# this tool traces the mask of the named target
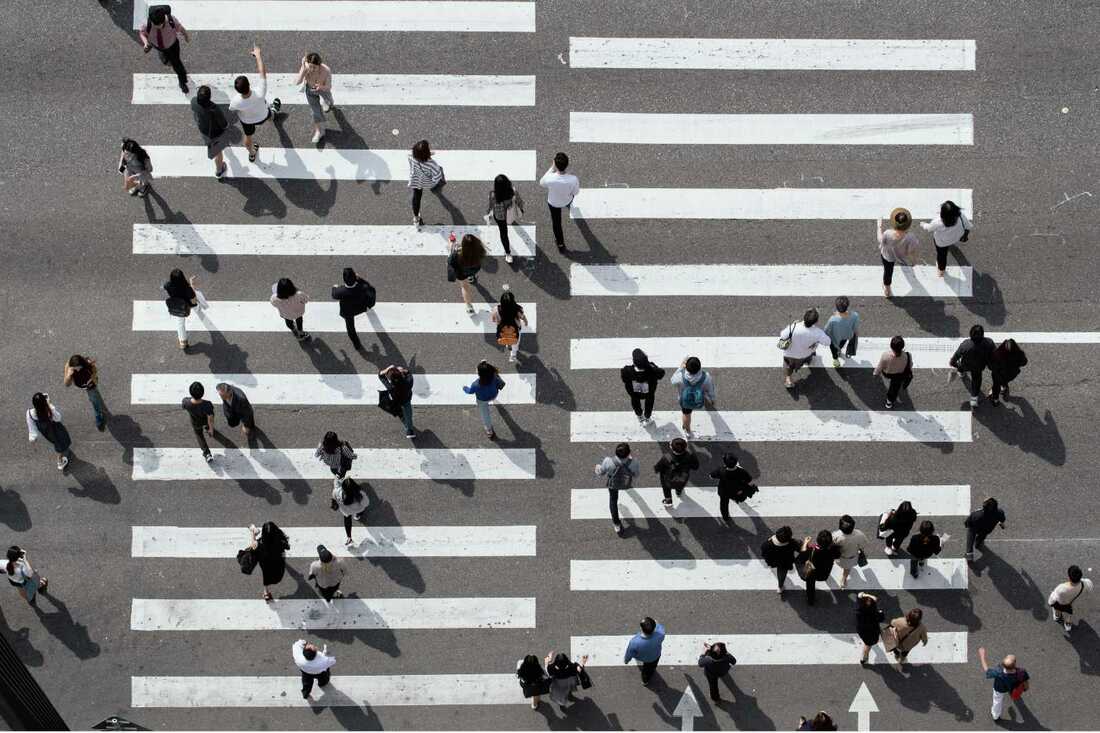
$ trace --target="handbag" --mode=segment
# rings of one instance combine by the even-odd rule
[[[870,563],[863,549],[859,548],[857,551],[857,566],[863,568],[861,567],[865,567]]]
[[[518,343],[519,339],[518,330],[514,325],[503,325],[498,329],[497,344],[504,346],[512,346]]]
[[[521,680],[521,687],[524,697],[527,698],[549,694],[550,690],[550,679],[545,677],[536,682],[525,682]]]
[[[577,675],[580,685],[582,689],[590,689],[593,685],[590,677],[584,667],[579,667]]]
[[[877,537],[880,539],[885,539],[891,537],[893,534],[893,529],[885,526],[888,521],[895,511],[889,510],[881,514],[877,529]]]
[[[246,548],[238,551],[237,556],[237,560],[242,573],[250,576],[258,563],[258,559],[255,550],[251,548]]]
[[[454,261],[453,253],[448,257],[446,265],[447,281],[450,282],[456,282],[458,278],[458,271]]]
[[[170,315],[177,317],[185,318],[189,316],[191,308],[190,302],[184,298],[172,296],[168,296],[165,300],[166,307]]]
[[[796,571],[800,579],[804,581],[812,577],[817,568],[812,560],[814,546],[812,544],[800,557],[804,557],[804,560],[799,560],[796,565]]]
[[[797,324],[797,321],[791,323],[787,330],[787,336],[785,337],[781,336],[776,346],[781,350],[786,350],[790,348],[793,340],[793,331]]]
[[[396,404],[388,390],[378,390],[378,407],[383,411],[394,416],[400,416],[402,410],[400,406]]]

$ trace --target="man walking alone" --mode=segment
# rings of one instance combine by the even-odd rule
[[[656,670],[661,654],[665,631],[663,625],[656,623],[653,618],[646,616],[640,623],[640,631],[629,641],[624,656],[624,663],[628,664],[635,659],[641,663],[641,676],[643,684],[648,686]]]
[[[555,242],[559,251],[565,251],[565,244],[562,226],[562,210],[569,207],[580,190],[579,181],[576,175],[565,172],[569,164],[569,158],[565,153],[559,152],[555,155],[553,165],[542,177],[539,182],[540,186],[547,189],[547,201],[551,217]]]
[[[323,688],[327,686],[330,680],[330,669],[336,662],[335,658],[327,655],[327,644],[318,650],[316,646],[307,642],[303,639],[299,639],[292,645],[292,655],[295,663],[301,672],[302,688],[302,697],[309,700],[315,679],[319,687]]]

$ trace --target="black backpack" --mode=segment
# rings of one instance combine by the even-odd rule
[[[365,292],[364,297],[364,302],[367,308],[370,309],[374,307],[377,301],[377,296],[376,289],[368,282],[364,282],[364,288]]]
[[[150,28],[154,25],[154,19],[163,16],[168,22],[171,28],[175,28],[175,23],[172,14],[170,5],[166,4],[150,5],[148,11],[147,22]]]

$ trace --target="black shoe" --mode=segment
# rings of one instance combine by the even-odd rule
[[[96,421],[96,429],[100,432],[104,432],[106,429],[106,421]]]
[[[185,82],[179,84],[179,87],[182,93],[187,94],[189,94],[189,86]]]
[[[278,98],[274,98],[271,103],[271,107],[274,113],[277,114],[281,112],[281,100]]]

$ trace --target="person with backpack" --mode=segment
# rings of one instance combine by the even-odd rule
[[[689,481],[691,472],[699,469],[700,464],[697,456],[693,452],[689,452],[687,442],[681,438],[675,438],[668,443],[672,454],[662,456],[652,469],[659,475],[663,496],[663,504],[667,509],[673,506],[672,493],[674,490],[678,497],[682,497],[684,489]]]
[[[660,368],[650,360],[643,350],[635,348],[632,352],[632,363],[623,366],[620,372],[620,376],[631,402],[632,409],[637,417],[640,425],[645,426],[653,422],[652,415],[656,389],[659,382],[665,375],[665,370]]]
[[[468,314],[473,314],[475,309],[472,303],[471,285],[476,283],[477,275],[481,268],[486,252],[482,241],[473,234],[466,234],[460,241],[456,240],[455,233],[451,232],[449,239],[449,249],[447,263],[447,276],[448,282],[459,282],[460,292]]]
[[[793,540],[793,531],[789,526],[783,525],[773,535],[763,542],[760,549],[761,556],[767,566],[775,569],[778,583],[777,594],[783,595],[786,578],[789,572],[794,566],[798,549]]]
[[[963,523],[967,530],[965,557],[969,560],[973,558],[974,547],[984,548],[984,542],[987,536],[999,525],[1001,529],[1005,529],[1006,514],[1000,507],[996,498],[990,497],[984,500],[981,507],[971,513]]]
[[[884,351],[873,371],[874,376],[881,376],[887,379],[888,385],[885,407],[890,410],[897,401],[901,390],[907,390],[913,378],[912,357],[910,353],[905,350],[905,342],[902,336],[896,335],[891,339],[889,350]]]
[[[704,409],[708,403],[713,410],[716,397],[714,381],[710,374],[702,368],[699,357],[690,356],[685,358],[671,378],[671,382],[677,389],[682,416],[682,429],[688,441],[694,437],[692,430],[692,411]]]
[[[475,396],[478,412],[489,440],[495,441],[497,437],[491,419],[490,404],[494,401],[506,384],[501,377],[497,368],[484,359],[477,364],[477,378],[468,386],[463,387],[464,392]]]
[[[424,224],[421,214],[422,197],[424,189],[428,189],[437,192],[446,182],[443,169],[432,157],[429,141],[425,139],[419,141],[413,145],[408,161],[409,167],[409,178],[408,187],[411,191],[410,198],[415,228],[419,231]]]
[[[138,37],[143,47],[143,52],[148,53],[155,47],[162,64],[171,66],[176,75],[181,93],[189,94],[188,75],[180,56],[180,44],[177,36],[182,35],[186,43],[190,43],[190,35],[176,17],[172,15],[170,6],[165,4],[149,6],[146,22],[139,28]]]
[[[32,395],[32,407],[26,411],[26,421],[29,442],[34,443],[41,437],[51,444],[55,453],[58,470],[64,471],[69,462],[72,440],[70,435],[63,423],[61,410],[50,403],[48,394],[39,392]]]
[[[921,228],[932,233],[936,256],[938,277],[944,278],[947,265],[947,255],[952,246],[968,241],[969,233],[972,228],[971,223],[954,202],[948,200],[941,204],[939,217],[927,223],[921,222]]]
[[[257,88],[253,89],[247,76],[239,74],[234,81],[234,89],[236,93],[232,96],[229,105],[229,110],[237,112],[244,135],[244,144],[248,153],[248,162],[256,162],[259,146],[253,143],[252,136],[256,133],[256,128],[281,112],[281,100],[275,97],[269,105],[266,99],[267,83],[267,74],[260,47],[256,45],[249,54],[254,57],[260,82]]]
[[[840,588],[846,589],[851,569],[862,563],[866,564],[865,548],[869,545],[865,533],[856,528],[855,520],[849,515],[845,514],[839,518],[838,529],[833,531],[832,536],[834,545],[837,549],[837,559],[836,564],[842,568],[842,574]]]
[[[345,479],[338,484],[334,484],[330,508],[342,515],[346,536],[345,545],[349,546],[353,544],[352,533],[352,521],[361,521],[361,514],[369,508],[369,498],[354,479]]]
[[[312,336],[304,330],[303,322],[306,305],[310,300],[309,296],[298,289],[291,279],[283,277],[272,285],[272,292],[269,301],[283,319],[287,327],[295,338],[300,342],[309,340]]]
[[[1023,366],[1028,364],[1027,357],[1015,340],[1010,338],[1003,341],[990,355],[989,365],[992,381],[992,388],[988,394],[991,404],[995,406],[999,405],[1002,392],[1007,399],[1009,392],[1009,383],[1019,375]]]
[[[315,457],[329,467],[334,477],[333,485],[335,489],[342,485],[357,456],[348,442],[341,440],[334,431],[327,431],[315,451]]]
[[[518,357],[519,345],[522,331],[528,324],[523,308],[518,303],[508,284],[503,284],[503,291],[498,304],[494,306],[491,316],[491,321],[496,324],[497,343],[509,349],[508,363],[515,363]]]
[[[779,346],[783,352],[784,376],[784,385],[787,390],[793,389],[792,375],[812,360],[815,355],[818,345],[832,346],[832,341],[829,335],[816,325],[819,320],[819,314],[816,308],[810,308],[805,311],[802,322],[793,322],[780,332]]]
[[[377,294],[375,288],[367,281],[358,275],[352,267],[345,267],[342,272],[342,279],[343,285],[336,284],[332,285],[331,298],[339,302],[339,313],[346,325],[346,331],[353,346],[357,351],[362,351],[363,347],[356,330],[354,321],[355,317],[375,307]]]
[[[917,533],[911,537],[907,550],[910,556],[910,573],[914,579],[919,577],[919,569],[924,566],[929,558],[940,553],[942,549],[941,538],[935,532],[933,523],[928,520],[923,520],[920,525]]]
[[[837,554],[837,548],[833,545],[832,534],[827,530],[822,530],[817,534],[816,542],[809,536],[805,537],[800,551],[796,561],[796,567],[799,577],[805,582],[806,592],[806,602],[808,606],[813,606],[815,602],[817,582],[826,582],[831,574]]]
[[[889,510],[880,516],[877,535],[881,539],[885,540],[885,553],[889,556],[895,555],[910,532],[917,518],[918,514],[910,502],[906,500],[901,502],[896,509]]]
[[[733,522],[729,513],[729,504],[731,500],[741,504],[756,493],[758,489],[752,482],[752,477],[746,470],[739,465],[738,457],[733,452],[727,452],[722,456],[723,466],[711,472],[709,477],[718,481],[717,488],[721,517],[727,525]]]
[[[228,132],[228,123],[222,111],[211,99],[211,90],[209,86],[203,85],[197,88],[196,96],[190,101],[190,107],[197,127],[206,145],[208,158],[214,162],[215,168],[215,177],[220,178],[224,175],[227,169],[223,153],[229,144]]]
[[[513,260],[510,245],[508,226],[519,222],[524,212],[524,202],[508,177],[502,173],[495,177],[493,187],[489,194],[488,205],[486,212],[487,219],[490,215],[498,228],[501,241],[505,254],[505,262],[511,264]]]
[[[726,645],[722,642],[703,642],[704,651],[698,660],[698,665],[703,671],[708,684],[710,699],[716,703],[722,702],[718,684],[719,679],[727,678],[732,668],[737,662],[736,658],[727,651]]]
[[[1019,700],[1029,688],[1029,675],[1026,670],[1018,666],[1018,661],[1015,655],[1006,655],[1003,660],[999,669],[992,669],[988,662],[986,649],[979,646],[978,653],[981,666],[986,679],[992,679],[993,692],[992,697],[991,716],[994,721],[1000,721],[1003,714],[1007,696],[1014,700]]]
[[[824,328],[825,333],[830,337],[830,349],[832,356],[834,368],[839,368],[842,348],[847,359],[856,355],[858,347],[858,330],[860,322],[859,312],[849,312],[850,302],[846,296],[840,296],[835,301],[835,312],[828,320]]]
[[[107,409],[98,388],[98,371],[95,359],[74,353],[66,363],[63,374],[63,385],[68,386],[73,386],[85,391],[92,406],[96,427],[101,433],[105,430],[107,415]]]
[[[977,407],[981,393],[982,373],[990,365],[990,361],[996,347],[993,341],[985,336],[984,328],[979,324],[971,327],[968,338],[960,344],[950,359],[949,364],[954,370],[949,377],[953,380],[957,375],[969,375],[970,407]]]
[[[882,219],[877,220],[877,239],[883,271],[883,293],[886,298],[892,297],[891,285],[894,268],[899,262],[903,267],[912,264],[912,258],[917,252],[920,242],[915,233],[909,231],[912,223],[912,215],[906,208],[894,208],[890,215],[891,228],[885,230]]]
[[[632,488],[634,480],[640,475],[640,463],[631,456],[631,449],[628,443],[622,442],[615,447],[614,455],[605,457],[602,462],[594,467],[595,476],[606,476],[609,495],[609,507],[615,533],[621,535],[623,530],[618,507],[618,495],[620,490],[628,490]]]
[[[119,171],[123,177],[124,191],[132,196],[144,197],[151,185],[153,167],[148,153],[135,141],[131,139],[125,139],[122,143],[119,164]]]
[[[1078,603],[1078,608],[1084,605],[1083,595],[1091,595],[1093,588],[1093,580],[1083,577],[1082,569],[1077,565],[1071,565],[1068,569],[1067,574],[1068,580],[1055,587],[1051,592],[1048,598],[1048,604],[1052,609],[1053,620],[1062,624],[1065,632],[1069,633],[1073,630],[1074,602]]]
[[[412,402],[414,386],[414,376],[409,369],[391,364],[380,370],[378,376],[385,389],[394,408],[399,409],[405,430],[405,437],[411,439],[416,438],[416,433],[413,423],[413,415]]]
[[[202,292],[197,289],[197,276],[186,277],[180,269],[176,268],[171,271],[168,280],[162,287],[167,296],[165,302],[168,312],[176,321],[176,327],[179,349],[186,351],[189,345],[186,321],[193,308],[205,308],[208,304]]]

